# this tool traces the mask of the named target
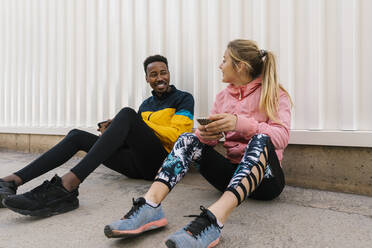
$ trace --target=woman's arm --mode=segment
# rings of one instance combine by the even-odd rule
[[[214,146],[217,145],[218,141],[223,137],[223,135],[221,131],[216,131],[212,127],[216,125],[213,122],[207,125],[199,125],[195,133],[201,142],[210,146]],[[219,107],[220,105],[222,93],[221,95],[221,91],[216,97],[216,99],[213,105],[212,109],[210,113],[209,120],[212,116],[220,111]]]
[[[266,134],[270,137],[276,149],[284,149],[288,145],[289,137],[289,133],[291,118],[291,106],[290,101],[287,95],[283,92],[281,92],[278,111],[278,118],[280,123],[275,122],[271,120],[267,122],[259,122],[253,118],[249,118],[242,116],[238,115],[236,126],[236,131],[243,133],[248,136],[250,136],[261,133]]]

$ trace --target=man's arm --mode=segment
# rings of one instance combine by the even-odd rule
[[[165,109],[158,111],[157,115],[151,115],[147,118],[144,118],[144,120],[149,127],[153,129],[155,133],[159,138],[162,142],[165,147],[169,152],[172,148],[175,142],[182,133],[187,132],[191,132],[193,125],[193,120],[194,100],[191,94],[185,94],[180,103],[176,108],[176,110],[169,109]]]

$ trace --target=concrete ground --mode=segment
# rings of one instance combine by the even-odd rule
[[[220,193],[213,188],[197,173],[188,174],[162,204],[169,224],[166,228],[150,232],[135,239],[122,240],[118,239],[107,239],[102,232],[105,225],[120,218],[131,208],[131,198],[143,195],[149,187],[150,182],[130,179],[101,166],[80,186],[80,208],[71,212],[47,218],[38,218],[23,216],[6,209],[0,209],[0,248],[29,247],[134,247],[165,247],[164,240],[167,236],[185,225],[193,219],[182,216],[192,214],[200,214],[199,205],[208,206],[219,197]],[[279,198],[270,202],[263,202],[248,200],[236,209],[230,217],[223,230],[221,240],[217,247],[334,247],[348,247],[359,248],[372,246],[372,197],[305,189],[287,186]],[[37,155],[16,152],[0,151],[0,178],[22,167],[37,157]],[[25,192],[50,178],[57,172],[60,176],[79,160],[74,158],[63,166],[34,180],[19,188],[19,193]]]

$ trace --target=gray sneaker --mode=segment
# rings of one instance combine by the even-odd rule
[[[105,226],[104,231],[105,235],[109,238],[125,238],[139,235],[144,232],[162,227],[168,224],[163,212],[160,204],[158,207],[153,207],[147,204],[145,199],[141,197],[136,200],[133,199],[133,206],[129,212],[121,219],[110,224]]]
[[[0,208],[4,208],[6,206],[3,206],[2,201],[7,197],[11,195],[15,195],[17,190],[17,186],[15,182],[14,181],[6,182],[4,180],[0,179]]]
[[[218,226],[216,218],[212,212],[202,206],[200,208],[202,212],[199,216],[191,215],[187,217],[197,217],[185,227],[168,237],[166,244],[168,248],[208,248],[216,246],[218,243],[220,238],[221,228]]]

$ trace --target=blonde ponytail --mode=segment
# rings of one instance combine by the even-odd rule
[[[278,121],[277,118],[277,114],[279,105],[279,101],[280,87],[277,79],[276,66],[275,58],[273,53],[267,50],[264,60],[264,64],[262,74],[262,85],[260,101],[259,105],[260,109],[264,109],[265,112],[270,119],[274,121]]]
[[[284,91],[292,102],[288,93],[279,83],[278,80],[276,68],[276,62],[274,54],[271,51],[259,50],[255,41],[238,39],[229,42],[228,46],[229,52],[234,63],[242,62],[247,65],[247,72],[253,79],[262,74],[262,84],[259,108],[265,112],[269,119],[280,124],[281,123],[278,117],[278,112],[280,97],[280,90]]]

